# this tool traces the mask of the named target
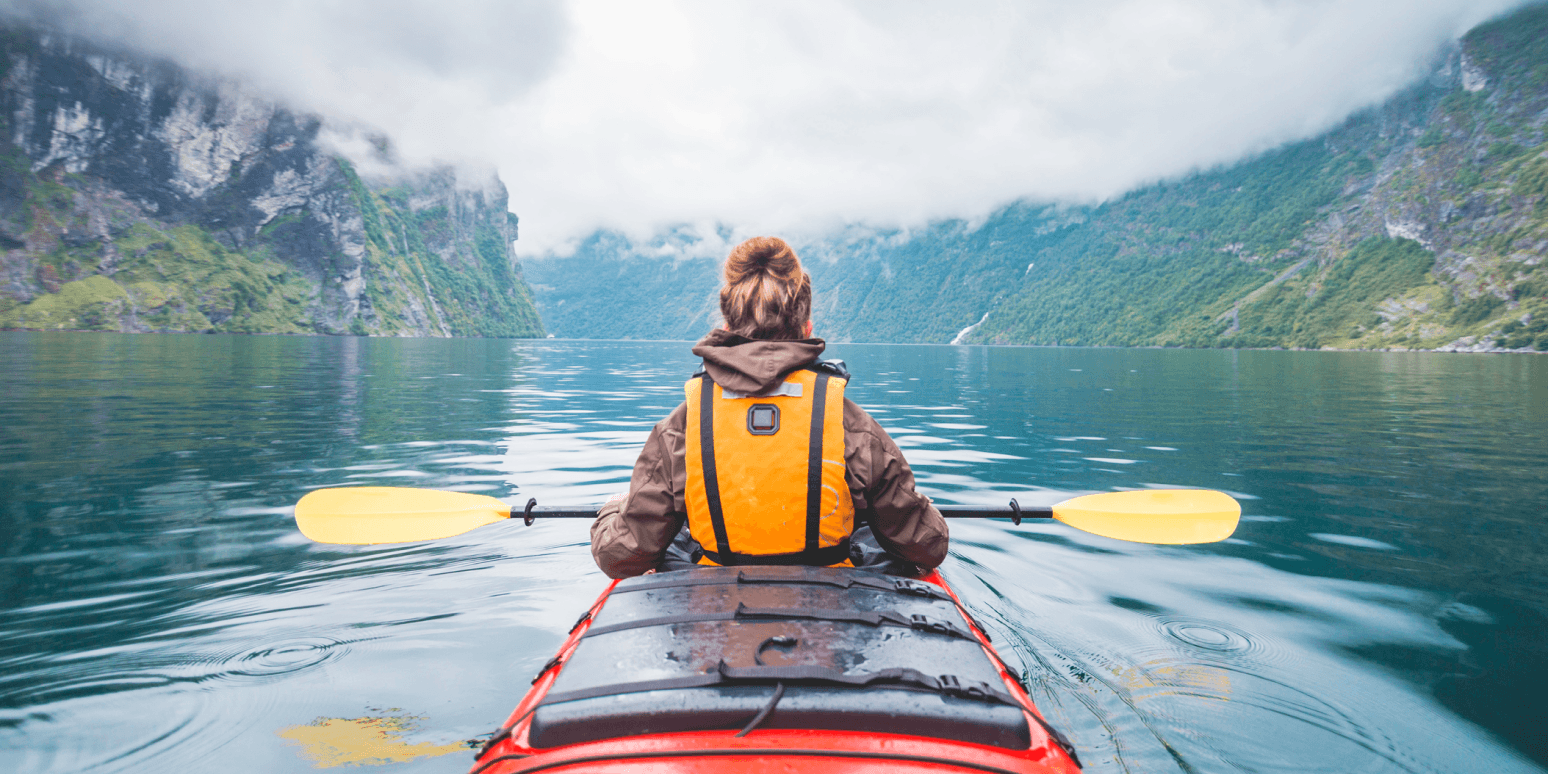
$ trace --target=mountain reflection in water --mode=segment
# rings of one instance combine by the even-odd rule
[[[294,532],[290,506],[313,487],[375,484],[457,489],[549,504],[595,503],[623,487],[648,428],[676,405],[695,363],[685,343],[313,338],[0,333],[0,591],[0,769],[8,771],[309,771],[317,759],[294,739],[345,718],[357,728],[390,727],[405,749],[438,751],[497,726],[605,581],[590,560],[585,523],[504,523],[436,543],[376,547],[314,546]],[[912,460],[922,486],[942,503],[1047,503],[1095,490],[1193,485],[1230,491],[1244,503],[1243,525],[1227,543],[1190,547],[1130,545],[1047,524],[955,522],[947,575],[1012,664],[1024,667],[1038,705],[1077,743],[1088,771],[1541,771],[1548,759],[1544,738],[1548,555],[1540,520],[1548,505],[1548,357],[1419,354],[983,348],[840,344],[829,350],[856,374],[848,394],[875,414]],[[404,756],[377,771],[453,771],[472,759]]]

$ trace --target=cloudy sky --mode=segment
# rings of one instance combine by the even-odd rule
[[[641,236],[674,224],[723,224],[739,232],[816,233],[847,223],[902,227],[944,217],[977,218],[1014,199],[1097,201],[1154,179],[1233,160],[1320,131],[1424,75],[1445,42],[1520,0],[1021,0],[1017,2],[585,0],[244,0],[0,0],[23,13],[49,13],[77,30],[238,77],[303,109],[386,131],[407,159],[495,164],[511,193],[511,208],[522,217],[522,253],[557,249],[599,227]]]

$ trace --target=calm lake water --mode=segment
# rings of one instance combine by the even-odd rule
[[[1548,530],[1548,356],[1055,349],[834,345],[856,375],[848,394],[878,417],[907,453],[924,488],[943,503],[1051,503],[1082,493],[1162,485],[1221,488],[1242,500],[1245,519],[1233,540],[1204,547],[1124,544],[1055,525],[955,521],[946,574],[1093,772],[1325,771],[1329,772],[1542,771],[1548,764]],[[422,750],[471,738],[498,726],[605,581],[590,559],[584,522],[502,523],[441,542],[383,547],[314,546],[294,531],[291,507],[308,490],[331,485],[402,485],[484,492],[516,502],[591,504],[622,488],[647,429],[674,406],[695,363],[685,343],[422,340],[0,333],[0,771],[312,771],[313,762],[289,730],[325,718],[376,718]],[[472,757],[462,751],[371,768],[378,771],[463,771]]]

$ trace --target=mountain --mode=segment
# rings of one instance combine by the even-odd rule
[[[542,326],[511,246],[518,230],[499,179],[462,180],[453,169],[409,170],[392,163],[390,143],[379,137],[361,169],[332,148],[330,131],[320,117],[291,112],[232,83],[73,38],[15,27],[0,29],[0,305],[0,328],[45,330],[170,331],[515,337],[543,335]]]
[[[826,339],[837,341],[947,342],[1013,288],[1025,266],[1019,242],[1025,231],[1035,235],[1077,223],[1086,216],[1086,208],[1022,205],[1007,208],[978,229],[953,220],[919,230],[878,232],[858,227],[822,241],[794,244],[815,284],[813,315]],[[526,257],[525,267],[547,328],[558,336],[607,339],[695,339],[719,323],[718,297],[720,264],[729,248],[728,234],[715,235],[713,247],[692,232],[680,229],[642,245],[614,233],[591,234],[569,257]],[[715,258],[701,256],[706,249],[719,251]]]
[[[1018,202],[977,223],[946,222],[911,231],[874,233],[861,230],[798,246],[818,290],[813,313],[823,334],[835,340],[1122,346],[1486,349],[1548,349],[1548,143],[1548,5],[1538,4],[1475,28],[1454,44],[1429,78],[1322,135],[1231,165],[1151,185],[1093,207]],[[610,234],[595,235],[570,256],[526,261],[540,308],[557,336],[693,339],[715,323],[716,258],[686,258],[705,247],[676,232],[643,246]]]

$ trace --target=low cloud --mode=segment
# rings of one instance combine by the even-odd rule
[[[214,3],[195,0],[4,2],[10,11],[246,80],[299,108],[383,130],[406,160],[494,163],[511,191],[511,206],[522,218],[522,252],[554,250],[600,227],[642,238],[675,224],[704,224],[701,229],[816,234],[848,224],[905,226],[945,217],[977,218],[1014,199],[1089,201],[1109,197],[1145,182],[1232,160],[1323,130],[1421,77],[1447,40],[1520,2],[1509,0],[1143,0],[943,3],[879,1],[694,2],[313,0]]]

